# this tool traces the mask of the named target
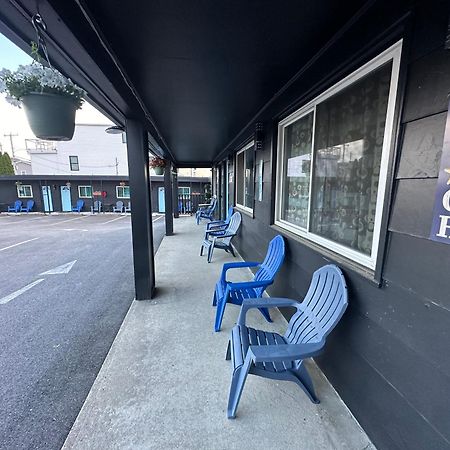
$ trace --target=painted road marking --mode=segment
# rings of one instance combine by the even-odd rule
[[[39,279],[22,288],[16,291],[11,294],[0,299],[0,304],[5,304],[14,299],[23,293],[29,290],[36,285],[45,280],[43,279]]]
[[[4,248],[0,249],[0,252],[14,247],[19,246],[26,243],[39,239],[39,237],[38,237],[17,243]]]
[[[163,217],[165,216],[162,215],[158,217],[155,219],[151,221],[154,222],[162,218]]]
[[[90,230],[84,229],[61,229],[64,231],[78,231],[83,232],[87,232]]]
[[[113,219],[106,222],[103,222],[103,224],[107,224],[113,222],[117,220],[122,219],[126,217],[129,217],[125,215],[123,216],[121,216]]]
[[[78,260],[75,260],[70,262],[49,270],[40,274],[40,276],[45,275],[65,274],[66,274],[71,270],[73,266],[77,261]]]
[[[69,219],[62,221],[56,222],[51,224],[47,224],[47,226],[51,226],[55,225],[72,221],[77,220],[83,219],[84,218],[88,216],[80,216],[82,217],[78,217],[70,219]]]

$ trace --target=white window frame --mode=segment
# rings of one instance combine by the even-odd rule
[[[191,188],[187,186],[179,186],[178,189],[178,195],[186,195],[190,196],[191,194]],[[188,191],[188,193],[186,194],[180,194],[180,189],[187,189]]]
[[[128,188],[129,193],[130,192],[129,185],[126,185],[122,186],[116,186],[116,198],[121,199],[130,199],[130,195],[128,196],[119,196],[119,190],[124,188]]]
[[[93,193],[92,185],[79,185],[78,188],[78,196],[80,199],[83,198],[92,198],[92,191]],[[81,188],[90,188],[91,192],[91,196],[81,195]]]
[[[339,82],[278,123],[278,145],[276,188],[275,225],[320,245],[359,264],[374,270],[376,266],[381,228],[381,223],[385,206],[384,199],[386,189],[389,159],[392,151],[392,138],[394,126],[394,117],[398,83],[402,45],[402,39],[395,44]],[[309,113],[313,112],[313,135],[311,161],[314,162],[314,135],[316,114],[316,106],[372,72],[388,62],[392,62],[392,68],[382,152],[381,159],[379,181],[374,222],[374,228],[371,254],[367,255],[309,231],[310,222],[311,194],[309,197],[307,229],[297,226],[282,219],[283,193],[282,175],[285,161],[284,148],[284,135],[285,128]],[[313,168],[311,165],[310,178],[310,193],[312,186]]]
[[[33,193],[32,186],[30,185],[19,185],[18,187],[17,185],[17,190],[18,198],[33,198]],[[29,188],[30,192],[30,195],[25,195],[21,193],[21,189],[23,189],[24,188]]]
[[[238,172],[237,174],[238,166],[238,155],[244,152],[254,146],[255,144],[254,140],[253,140],[247,144],[236,153],[235,162],[235,175],[236,185],[235,183],[236,189],[235,195],[236,203],[236,207],[252,215],[253,215],[253,209],[241,204],[237,202],[238,194],[238,188],[239,190],[238,181]],[[242,189],[244,201],[245,201],[245,173],[246,167],[244,166],[243,181],[243,185],[239,188]],[[244,164],[246,160],[244,155]],[[254,168],[251,169],[254,170]]]

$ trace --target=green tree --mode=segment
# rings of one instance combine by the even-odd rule
[[[5,152],[4,154],[0,154],[0,175],[14,175],[14,168],[10,158],[9,154]]]

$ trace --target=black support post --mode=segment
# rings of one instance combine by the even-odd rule
[[[132,119],[127,119],[126,125],[130,190],[132,194],[132,209],[131,214],[134,270],[136,300],[152,299],[154,293],[155,281],[152,220],[151,197],[149,178],[149,168],[148,135],[141,123]]]
[[[170,161],[166,161],[166,165],[164,173],[165,209],[165,220],[166,236],[170,236],[173,235],[173,203],[172,180],[172,167]]]
[[[179,218],[178,197],[178,174],[176,168],[173,172],[173,206],[174,218]]]

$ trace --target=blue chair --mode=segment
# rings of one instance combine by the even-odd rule
[[[78,199],[80,200],[77,200],[76,206],[73,206],[72,209],[73,212],[78,212],[80,213],[84,206],[84,200]]]
[[[275,277],[283,262],[285,254],[285,247],[283,237],[278,234],[270,241],[265,259],[262,263],[254,262],[247,262],[225,263],[219,280],[216,284],[213,299],[213,306],[217,306],[215,322],[215,332],[220,331],[222,320],[227,302],[237,305],[241,305],[245,299],[251,299],[261,297],[266,288],[273,283]],[[252,280],[247,282],[230,282],[226,280],[226,274],[228,270],[243,267],[259,267]],[[261,312],[268,322],[272,322],[269,312],[267,308],[260,308]]]
[[[217,199],[214,195],[209,206],[203,207],[197,210],[196,215],[196,220],[197,224],[200,224],[200,222],[203,218],[212,221],[213,219],[214,212],[216,208],[217,204]],[[200,204],[199,207],[201,206]]]
[[[306,394],[313,403],[319,403],[312,380],[304,364],[305,359],[320,354],[325,345],[326,338],[340,320],[348,305],[347,290],[345,279],[339,268],[334,265],[327,265],[317,270],[314,274],[308,291],[302,303],[283,298],[251,299],[243,302],[237,325],[233,328],[228,346],[226,358],[232,360],[233,367],[232,378],[227,411],[228,418],[235,418],[236,412],[247,375],[252,374],[271,379],[295,382]],[[277,333],[264,331],[247,327],[244,321],[249,308],[275,307],[295,307],[297,311],[290,320],[286,332],[283,336]]]
[[[225,220],[218,220],[212,221],[207,223],[206,228],[207,231],[212,230],[222,229],[226,227],[229,223],[232,215],[233,215],[234,210],[233,206],[230,206]]]
[[[27,213],[31,211],[34,206],[34,200],[28,200],[25,207],[21,207],[20,210],[20,212],[27,212]]]
[[[128,204],[128,206],[125,206],[124,211],[126,213],[131,213],[131,201],[129,201]]]
[[[8,206],[8,212],[20,212],[20,211],[22,207],[22,201],[18,200],[16,200],[13,206]]]
[[[214,248],[219,248],[231,253],[235,256],[234,250],[232,246],[231,241],[236,234],[240,226],[242,218],[240,213],[236,211],[232,216],[229,223],[226,228],[218,230],[205,231],[205,237],[200,250],[200,256],[204,255],[202,251],[206,248],[208,257],[207,260],[210,264],[213,254]]]

